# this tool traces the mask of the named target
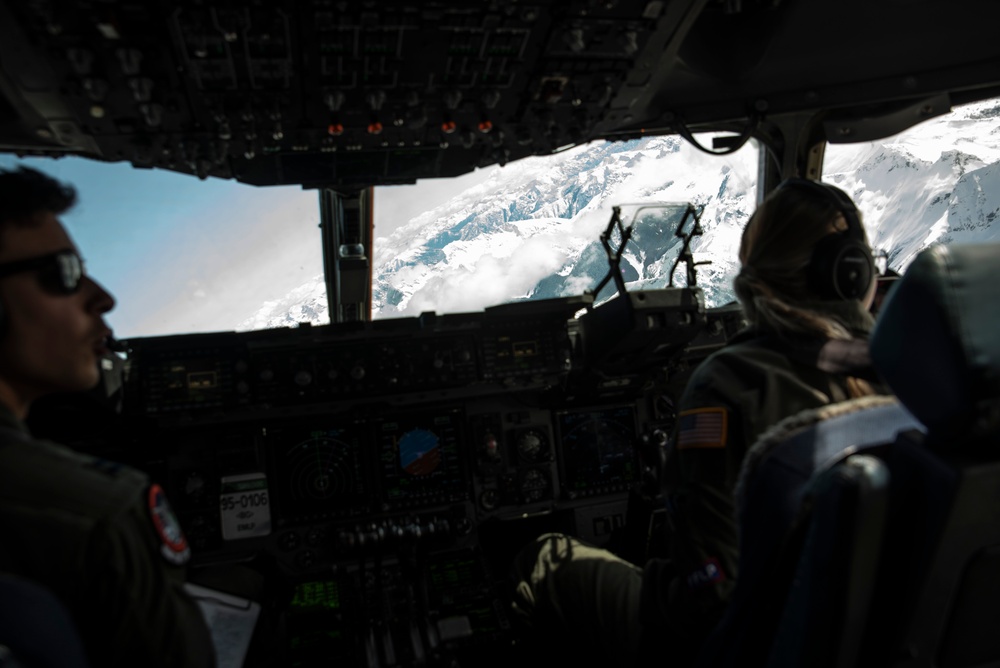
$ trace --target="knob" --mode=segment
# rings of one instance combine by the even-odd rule
[[[517,449],[523,458],[530,461],[536,461],[542,458],[544,454],[544,450],[545,440],[541,433],[535,430],[530,430],[520,433],[517,442]]]
[[[480,497],[480,504],[484,510],[493,510],[497,508],[499,504],[499,496],[496,490],[485,490]]]
[[[349,531],[342,531],[339,536],[339,544],[342,550],[348,552],[353,550],[357,544],[357,540],[355,534]]]
[[[309,551],[304,551],[296,556],[295,561],[297,566],[301,569],[309,568],[315,564],[315,556]]]
[[[291,551],[298,547],[299,543],[299,536],[294,532],[289,532],[282,535],[279,539],[279,547],[285,551]]]
[[[495,462],[500,460],[499,446],[497,438],[494,434],[487,432],[483,438],[483,451],[484,459],[489,462]]]

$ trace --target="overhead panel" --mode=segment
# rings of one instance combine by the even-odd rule
[[[610,2],[355,3],[326,1],[271,3],[194,2],[102,3],[31,2],[8,7],[2,31],[25,45],[21,51],[0,47],[4,92],[21,110],[0,125],[0,151],[29,148],[50,153],[70,153],[264,185],[299,183],[308,186],[359,186],[375,183],[403,183],[426,177],[450,176],[587,141],[660,26],[664,2],[617,0]]]

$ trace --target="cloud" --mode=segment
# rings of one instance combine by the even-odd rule
[[[571,277],[567,279],[565,285],[570,294],[582,294],[594,287],[594,282],[590,277],[584,276],[580,276],[576,277]]]
[[[450,312],[477,311],[489,306],[510,301],[512,295],[524,295],[536,285],[539,280],[558,271],[567,259],[565,253],[553,252],[558,239],[555,235],[543,235],[521,240],[517,245],[505,244],[498,253],[482,252],[482,248],[467,250],[463,257],[470,257],[480,250],[478,257],[473,263],[466,262],[448,265],[444,271],[427,282],[411,296],[403,311],[415,315],[425,311]]]

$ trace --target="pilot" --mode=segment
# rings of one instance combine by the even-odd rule
[[[39,172],[24,167],[0,171],[0,536],[0,571],[44,586],[60,600],[73,618],[91,666],[214,666],[216,656],[200,609],[183,591],[184,567],[191,553],[161,488],[136,469],[73,452],[65,447],[32,437],[23,422],[34,401],[51,393],[88,390],[99,382],[101,357],[107,354],[111,333],[102,316],[115,306],[111,295],[86,274],[78,250],[57,217],[75,203],[75,191]]]
[[[513,562],[514,608],[530,624],[612,664],[626,666],[653,663],[692,665],[705,638],[721,618],[737,578],[738,532],[735,517],[734,490],[745,452],[768,427],[803,410],[862,396],[887,393],[869,365],[867,338],[874,321],[868,310],[874,294],[876,271],[857,209],[848,196],[833,186],[792,178],[784,182],[762,202],[744,229],[739,255],[741,268],[733,284],[750,326],[696,368],[682,396],[664,476],[672,529],[670,560],[653,559],[641,568],[563,534],[546,534],[524,548]]]

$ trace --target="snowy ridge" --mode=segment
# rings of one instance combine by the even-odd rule
[[[296,326],[301,323],[322,324],[329,322],[325,280],[321,275],[309,282],[300,286],[281,299],[265,302],[255,314],[237,325],[236,330],[242,331]]]

